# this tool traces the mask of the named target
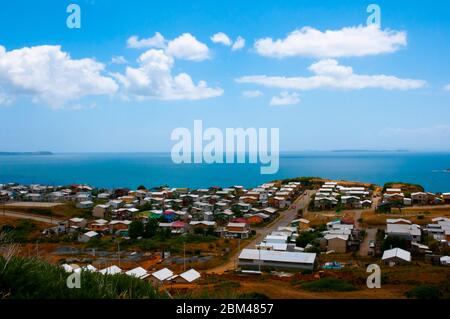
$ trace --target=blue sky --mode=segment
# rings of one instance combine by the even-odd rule
[[[56,152],[131,152],[169,151],[174,143],[170,138],[171,131],[178,127],[192,128],[194,119],[201,119],[206,127],[280,128],[280,148],[285,151],[306,150],[371,149],[450,150],[450,91],[444,88],[450,84],[450,4],[446,1],[375,1],[381,7],[381,28],[374,30],[366,25],[368,1],[93,1],[41,1],[37,6],[21,0],[1,4],[0,17],[0,151],[50,150]],[[81,29],[69,29],[66,25],[66,6],[75,2],[81,7]],[[212,41],[211,37],[220,32],[226,34],[230,40],[230,45]],[[232,46],[238,37],[245,39],[245,46],[233,51]],[[130,44],[131,36],[148,41]],[[156,32],[164,38],[157,44]]]

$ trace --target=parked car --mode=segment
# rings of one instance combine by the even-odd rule
[[[369,240],[369,248],[375,248],[376,241],[375,240],[371,240],[370,242]]]

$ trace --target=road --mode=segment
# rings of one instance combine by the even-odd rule
[[[252,228],[256,231],[256,235],[251,239],[253,240],[247,242],[243,245],[231,256],[229,258],[227,262],[219,266],[213,268],[206,271],[208,273],[222,273],[229,270],[233,270],[235,266],[238,256],[240,253],[242,248],[247,247],[254,247],[262,241],[262,239],[272,232],[278,230],[279,227],[289,226],[291,221],[297,218],[297,213],[298,209],[306,210],[310,201],[311,196],[313,192],[311,191],[305,191],[305,193],[298,197],[290,207],[286,210],[280,213],[280,216],[274,221],[270,224],[263,228]]]
[[[0,211],[0,217],[3,216],[13,217],[16,218],[29,219],[40,222],[48,223],[49,224],[53,224],[57,225],[61,220],[50,217],[47,217],[38,215],[22,213],[14,212],[6,210],[7,211]]]

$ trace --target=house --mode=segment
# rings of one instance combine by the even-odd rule
[[[300,219],[295,219],[291,221],[291,226],[296,227],[298,227],[299,231],[305,231],[311,228],[309,227],[310,221],[306,219],[302,218],[298,218]]]
[[[243,223],[237,222],[239,223],[233,222],[231,222],[227,224],[226,229],[226,236],[228,237],[241,238],[241,239],[248,238],[250,231],[250,229],[247,223]]]
[[[108,223],[109,227],[112,233],[116,233],[118,231],[128,230],[131,223],[131,221],[127,220],[113,220]]]
[[[188,224],[194,229],[205,229],[211,227],[216,227],[216,222],[212,221],[192,221]]]
[[[139,279],[144,279],[150,276],[146,270],[144,268],[140,267],[137,267],[133,269],[126,272],[125,273],[126,275],[138,278]]]
[[[103,219],[98,219],[91,223],[90,222],[89,229],[92,231],[101,232],[105,232],[109,229],[108,226],[108,221]]]
[[[122,269],[114,265],[111,266],[106,268],[105,268],[99,271],[101,274],[106,275],[111,275],[120,274],[122,271]]]
[[[361,206],[360,198],[356,196],[342,196],[341,198],[341,202],[344,207],[347,208],[360,208]]]
[[[446,192],[448,193],[443,193],[442,196],[442,198],[446,204],[450,204],[450,193]]]
[[[402,192],[401,188],[387,188],[385,191],[386,194],[393,194],[402,193]]]
[[[387,224],[386,233],[387,236],[392,237],[396,237],[404,239],[407,241],[412,242],[420,242],[421,236],[421,231],[420,226],[413,224],[412,225],[406,224]]]
[[[269,250],[257,249],[243,249],[238,258],[238,264],[242,269],[255,270],[269,270],[290,271],[313,270],[315,265],[316,255],[315,253],[291,252],[283,251]]]
[[[107,204],[102,204],[104,205],[97,205],[94,207],[92,215],[97,218],[105,218],[107,214],[110,210],[111,209],[111,205]]]
[[[338,200],[336,198],[330,197],[325,197],[317,198],[317,196],[314,200],[314,207],[318,209],[330,209],[334,207],[338,204]]]
[[[181,234],[186,232],[187,228],[187,223],[180,221],[176,221],[172,223],[171,224],[171,228],[172,228],[171,232],[174,234]]]
[[[201,277],[201,274],[197,271],[195,269],[191,269],[179,275],[174,277],[173,281],[177,283],[191,283],[197,280]]]
[[[334,251],[337,253],[345,253],[347,250],[347,244],[349,239],[349,235],[344,235],[328,234],[324,236],[324,237],[327,243],[327,250],[330,251]]]
[[[395,193],[391,194],[389,193],[385,193],[383,196],[383,202],[394,203],[402,203],[402,205],[404,201],[404,197],[405,197],[403,193]]]
[[[264,240],[265,243],[268,244],[283,244],[287,243],[288,239],[288,236],[286,235],[277,235],[272,233],[272,234],[266,236]]]
[[[441,257],[440,258],[440,264],[446,266],[450,266],[450,257],[448,256],[443,256]]]
[[[93,238],[99,237],[100,235],[100,234],[94,231],[90,231],[83,234],[80,234],[77,241],[85,243],[90,241]]]
[[[398,264],[402,264],[411,262],[411,255],[409,251],[404,250],[400,248],[392,248],[394,249],[387,250],[383,252],[382,261],[391,266]]]
[[[258,215],[254,215],[247,217],[247,222],[251,225],[256,225],[262,223],[264,221],[263,217],[262,217]]]
[[[169,280],[174,276],[174,274],[171,270],[167,268],[164,268],[151,274],[150,279],[154,284],[162,284],[164,281]]]
[[[73,218],[69,219],[69,227],[84,228],[87,224],[87,220],[83,218],[74,217],[76,218]]]
[[[88,200],[87,201],[83,201],[77,202],[76,207],[82,209],[88,209],[92,208],[94,203],[92,201]]]
[[[427,205],[429,202],[428,194],[425,192],[413,192],[415,193],[411,193],[411,196],[412,204],[421,205]]]

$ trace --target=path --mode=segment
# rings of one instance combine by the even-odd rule
[[[14,212],[6,210],[4,211],[0,211],[0,217],[3,216],[13,217],[16,218],[29,219],[40,222],[48,223],[49,224],[53,224],[57,225],[61,220],[53,218],[54,217],[47,217],[38,215],[22,213]]]

